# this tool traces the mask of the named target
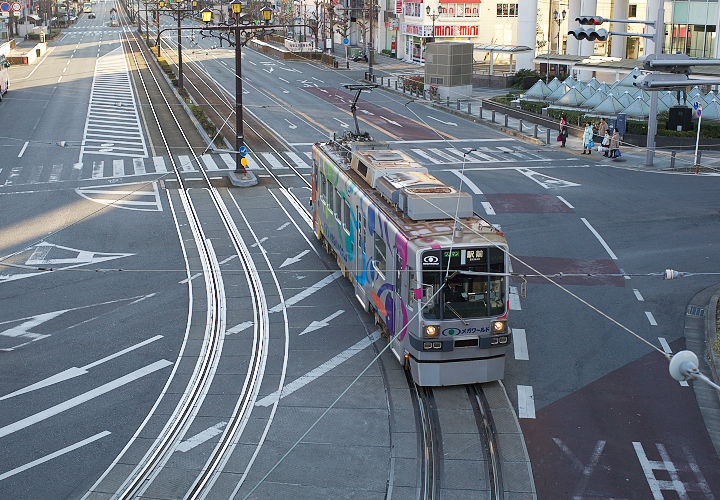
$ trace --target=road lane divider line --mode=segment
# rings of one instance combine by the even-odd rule
[[[29,143],[29,141],[26,141],[23,146],[21,150],[18,154],[17,157],[20,158],[22,157]]]
[[[513,286],[509,286],[509,292],[510,310],[515,311],[522,310],[520,299],[517,287]],[[510,268],[508,272],[513,272]]]
[[[658,324],[654,317],[652,313],[648,311],[645,311],[645,314],[651,326],[657,326]]]
[[[355,344],[309,372],[284,386],[281,391],[276,391],[261,399],[256,402],[256,406],[261,406],[266,407],[295,392],[346,361],[354,356],[369,346],[381,337],[379,329]]]
[[[105,437],[112,433],[109,431],[104,431],[56,451],[43,457],[37,459],[26,464],[11,470],[0,475],[0,481],[1,481],[18,474],[68,453],[85,446]]]
[[[667,341],[664,337],[658,337],[658,339],[664,352],[669,355],[672,355],[673,353]],[[679,381],[680,386],[688,387],[689,385],[687,381]]]
[[[532,386],[519,385],[517,386],[518,398],[518,418],[523,418],[532,419],[536,418],[533,389]]]
[[[561,196],[557,194],[557,198],[563,203],[571,209],[574,209],[574,206]]]
[[[643,297],[638,289],[633,289],[634,294],[636,297],[638,301],[644,302],[644,298]]]
[[[586,226],[593,234],[598,240],[612,259],[617,261],[617,257],[602,237],[585,218],[581,218],[581,220]]]
[[[121,387],[148,375],[172,365],[173,363],[164,359],[155,362],[96,388],[79,395],[68,400],[7,425],[0,427],[0,438],[5,437],[16,432],[23,430],[35,424],[45,420],[105,394],[117,388]]]
[[[514,354],[516,360],[529,360],[529,354],[528,349],[525,329],[513,328],[512,331],[512,337],[514,348]]]

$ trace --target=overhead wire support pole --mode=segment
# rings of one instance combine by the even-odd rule
[[[646,142],[646,158],[645,165],[651,168],[654,164],[654,157],[656,144],[655,139],[657,132],[657,119],[659,99],[658,91],[653,91],[651,95],[649,110],[647,139]],[[663,53],[663,48],[665,31],[664,26],[664,2],[659,2],[657,18],[655,23],[654,44],[654,54],[656,58]]]

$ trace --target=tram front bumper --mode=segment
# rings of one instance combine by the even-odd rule
[[[444,386],[482,383],[496,380],[500,380],[504,377],[505,357],[504,353],[494,356],[470,360],[424,361],[410,357],[409,364],[413,378],[419,386]]]

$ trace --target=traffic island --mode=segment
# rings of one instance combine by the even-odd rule
[[[250,171],[246,171],[245,173],[232,171],[228,175],[228,179],[230,186],[237,187],[250,187],[254,186],[258,184],[258,180],[256,176]]]

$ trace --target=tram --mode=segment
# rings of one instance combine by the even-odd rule
[[[356,297],[364,309],[374,316],[398,361],[410,371],[415,382],[423,387],[479,383],[502,379],[504,375],[505,357],[512,340],[507,321],[509,309],[508,245],[503,233],[473,212],[472,197],[430,175],[428,170],[405,153],[368,139],[357,141],[352,133],[348,138],[313,145],[312,201],[314,233],[335,256],[343,273],[353,284]]]

